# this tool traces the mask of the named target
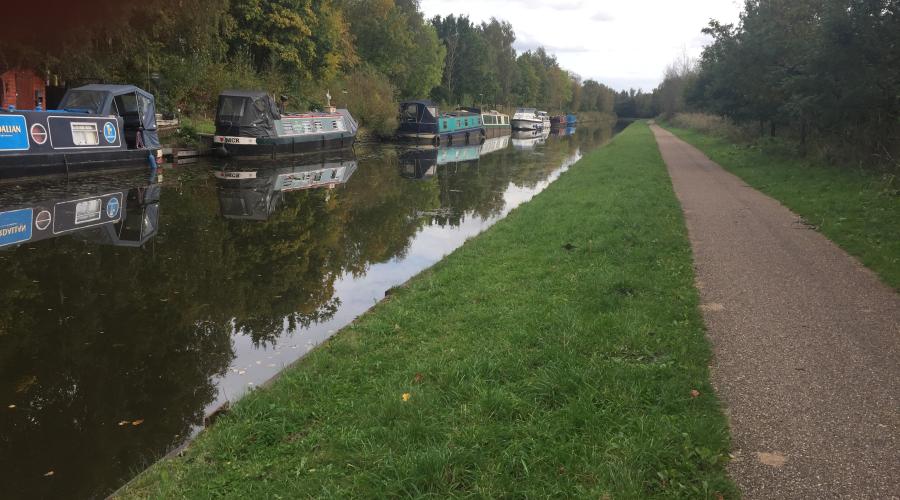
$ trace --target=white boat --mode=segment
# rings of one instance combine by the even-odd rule
[[[544,127],[544,122],[534,108],[518,108],[512,119],[512,129],[517,130],[542,130]],[[547,126],[549,129],[549,118],[547,118]]]
[[[549,114],[545,111],[537,111],[536,116],[540,119],[542,124],[541,129],[551,129],[551,120]]]
[[[547,129],[530,131],[517,131],[512,134],[511,143],[514,149],[519,150],[530,150],[535,149],[535,147],[545,143],[550,134],[549,126]]]

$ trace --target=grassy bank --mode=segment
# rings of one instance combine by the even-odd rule
[[[272,386],[243,398],[180,457],[159,463],[124,491],[126,497],[203,497],[224,495],[247,498],[430,496],[580,496],[597,498],[706,497],[737,495],[723,468],[728,449],[727,427],[707,380],[708,349],[694,287],[690,250],[679,207],[651,133],[644,123],[635,123],[607,146],[589,154],[543,193],[403,287],[286,372]]]
[[[693,130],[667,126],[668,130],[700,149],[711,159],[745,180],[747,184],[777,199],[880,276],[885,283],[900,291],[900,178],[890,173],[867,171],[856,168],[819,165],[788,155],[768,152],[763,148],[752,146],[738,146],[726,139]]]

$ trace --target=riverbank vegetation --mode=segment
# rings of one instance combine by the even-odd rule
[[[713,38],[696,65],[686,58],[675,63],[667,70],[665,80],[654,92],[653,113],[670,117],[679,112],[694,111],[725,117],[746,138],[780,142],[799,156],[812,156],[823,162],[897,171],[900,166],[900,3],[886,0],[792,1],[751,0],[746,2],[738,25],[713,22],[703,32]]]
[[[30,67],[70,85],[99,81],[135,83],[156,93],[161,109],[196,117],[210,117],[218,93],[225,88],[257,88],[290,97],[289,107],[300,110],[324,106],[326,89],[331,91],[337,105],[349,107],[365,126],[385,134],[394,130],[398,99],[431,97],[448,107],[462,105],[531,106],[557,111],[613,113],[613,90],[593,80],[584,81],[560,67],[556,59],[542,48],[518,54],[513,47],[516,37],[513,26],[497,19],[476,25],[465,16],[425,19],[417,0],[157,0],[130,2],[118,0],[83,1],[74,16],[51,16],[47,20],[12,9],[6,41],[0,48],[0,67]],[[48,9],[71,10],[67,2],[50,2]]]
[[[619,498],[729,498],[737,494],[725,474],[728,446],[726,423],[707,380],[709,352],[693,282],[691,254],[679,206],[648,126],[636,123],[606,146],[587,155],[544,192],[410,282],[310,354],[272,384],[245,397],[181,455],[157,464],[124,491],[123,497],[218,496],[258,497],[502,496],[512,491],[524,496],[585,496]]]

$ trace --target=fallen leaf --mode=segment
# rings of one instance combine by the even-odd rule
[[[692,389],[690,393],[691,397],[692,398],[696,398],[700,396],[700,392],[698,390],[694,389]]]
[[[120,426],[124,426],[129,424],[132,422],[125,420],[118,422],[119,427]]]
[[[420,373],[416,373],[414,377],[414,381],[415,383],[419,383],[423,381],[424,379],[424,375]]]
[[[409,400],[411,396],[411,394],[409,393],[403,393],[402,396],[402,400],[405,402]]]
[[[47,472],[42,476],[46,477],[49,477],[54,475],[56,473],[52,470],[51,470]]]
[[[144,419],[139,419],[131,422],[132,427],[133,426],[137,426],[141,425],[144,421]]]

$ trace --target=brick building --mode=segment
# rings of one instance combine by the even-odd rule
[[[36,72],[32,70],[19,68],[7,70],[0,75],[0,104],[4,110],[11,105],[18,109],[35,109],[39,103],[46,110],[46,88],[44,79]]]

